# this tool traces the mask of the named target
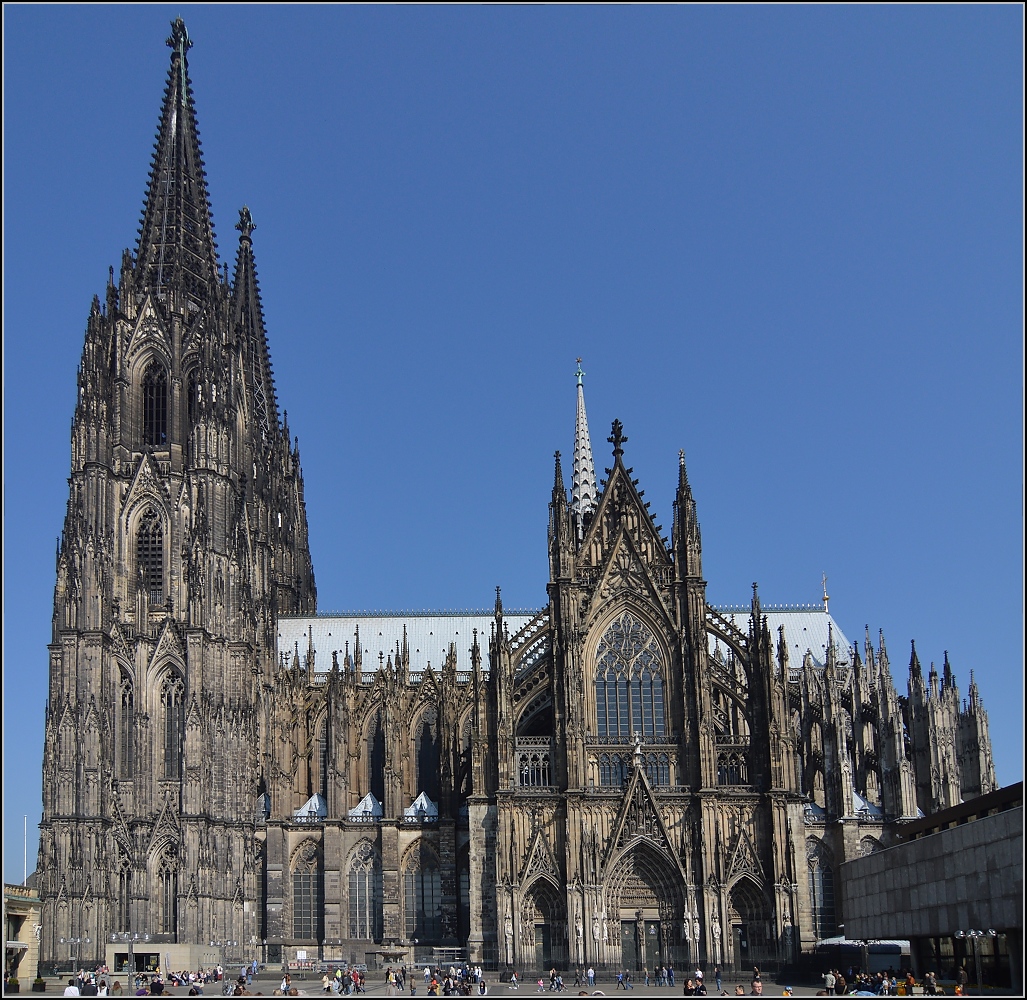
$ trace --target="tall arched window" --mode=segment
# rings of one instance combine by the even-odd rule
[[[328,794],[329,743],[328,736],[329,726],[327,716],[322,721],[318,733],[318,774],[317,791],[327,802]]]
[[[836,931],[836,922],[833,871],[833,857],[828,847],[820,839],[812,838],[807,841],[808,882],[815,935],[820,939],[832,937]]]
[[[379,802],[385,802],[385,738],[382,714],[379,709],[369,732],[367,743],[367,787]]]
[[[200,404],[200,390],[198,372],[194,368],[189,374],[187,380],[187,412],[190,430],[199,418]]]
[[[349,884],[349,937],[380,942],[383,934],[383,880],[381,859],[371,843],[364,841],[357,848],[351,857],[348,876]]]
[[[433,802],[439,802],[440,773],[441,767],[437,715],[433,708],[429,708],[422,717],[416,743],[416,793],[424,792]]]
[[[427,943],[439,941],[442,935],[441,906],[441,881],[438,858],[428,845],[421,841],[407,854],[403,869],[404,891],[404,918],[406,937],[410,939],[416,937],[422,942]]]
[[[163,366],[157,362],[151,362],[145,370],[142,385],[143,409],[143,444],[160,448],[167,444],[168,420],[168,392],[167,375]]]
[[[141,518],[137,532],[136,549],[137,571],[140,585],[151,607],[162,605],[164,598],[163,593],[164,571],[163,530],[159,514],[151,507]]]
[[[597,648],[595,682],[598,737],[628,738],[637,735],[647,738],[663,738],[665,734],[663,655],[660,645],[651,631],[630,612],[625,611],[608,627]]]
[[[120,931],[128,930],[131,926],[130,917],[131,883],[132,873],[127,858],[123,857],[118,870],[117,881],[117,895],[115,913],[115,928]]]
[[[156,868],[157,896],[157,908],[156,921],[160,934],[175,935],[177,925],[177,855],[174,846],[169,846],[163,853]]]
[[[323,936],[321,918],[323,907],[322,878],[319,862],[319,852],[313,841],[308,841],[299,850],[294,862],[292,878],[292,911],[293,937],[305,941],[321,940]]]
[[[181,750],[184,731],[185,704],[183,680],[176,674],[169,673],[162,687],[161,700],[164,716],[164,778],[169,779],[179,779],[181,775]]]
[[[131,679],[126,673],[122,672],[120,687],[120,708],[118,722],[118,761],[120,778],[125,779],[131,778],[133,774],[134,691]]]

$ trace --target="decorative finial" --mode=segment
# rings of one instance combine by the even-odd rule
[[[189,37],[184,21],[181,17],[177,17],[171,24],[172,28],[172,33],[166,41],[166,44],[173,49],[180,49],[183,53],[191,47],[193,43]]]
[[[823,595],[822,601],[823,599],[825,613],[828,613],[828,607],[829,597],[826,585],[827,578],[826,573],[822,575]]]
[[[240,231],[244,238],[249,239],[252,232],[256,227],[254,223],[248,206],[244,205],[239,214],[239,220],[235,228]]]
[[[578,385],[581,386],[583,378],[585,374],[581,367],[582,360],[581,356],[576,359],[577,365],[577,369],[575,373]]]
[[[607,440],[614,445],[613,454],[616,457],[623,456],[623,451],[622,445],[629,439],[622,434],[623,426],[619,419],[615,419],[612,424],[612,434]]]

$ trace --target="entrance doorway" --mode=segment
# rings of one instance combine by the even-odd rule
[[[750,955],[747,928],[746,924],[734,924],[732,928],[733,932],[734,956],[734,963],[736,966],[743,967],[749,964],[749,959]]]
[[[553,966],[553,960],[551,936],[551,930],[549,926],[544,924],[536,924],[534,928],[535,934],[535,947],[536,967],[544,971]]]
[[[622,967],[629,970],[638,970],[639,966],[639,951],[636,932],[636,922],[632,920],[621,922]]]
[[[661,925],[659,921],[645,920],[644,925],[645,947],[645,964],[648,969],[655,970],[663,963],[663,955]]]

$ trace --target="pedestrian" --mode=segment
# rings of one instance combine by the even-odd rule
[[[716,984],[716,988],[719,994],[722,989],[722,974],[719,965],[715,967],[714,974]]]
[[[594,969],[591,965],[587,971],[588,983],[589,987],[594,987],[595,983],[595,973]]]

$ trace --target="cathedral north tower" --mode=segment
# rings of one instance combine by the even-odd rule
[[[274,679],[278,614],[316,611],[299,451],[278,408],[253,252],[254,221],[245,207],[240,213],[234,273],[219,262],[188,69],[189,37],[181,18],[172,24],[171,58],[137,247],[124,253],[117,280],[113,268],[103,301],[96,296],[89,310],[71,436],[70,493],[58,550],[46,725],[39,872],[44,909],[41,964],[104,962],[106,942],[122,931],[149,935],[154,944],[232,939],[247,941],[260,932],[257,900],[261,848],[254,838],[254,818],[265,787],[269,723],[260,708]]]

